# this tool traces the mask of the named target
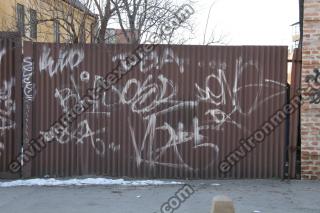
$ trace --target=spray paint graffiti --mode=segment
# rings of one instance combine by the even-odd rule
[[[242,114],[247,115],[251,114],[255,109],[266,101],[269,97],[264,98],[263,100],[259,100],[263,87],[268,86],[269,83],[273,84],[277,84],[277,82],[270,81],[267,79],[263,79],[262,71],[256,63],[255,65],[252,61],[248,62],[243,62],[243,58],[239,58],[236,62],[237,66],[235,71],[235,75],[233,83],[231,84],[227,81],[226,77],[225,70],[219,69],[218,71],[218,75],[214,74],[209,75],[206,79],[205,84],[205,89],[203,89],[197,84],[195,85],[198,92],[197,98],[201,101],[207,101],[216,106],[224,106],[231,103],[233,108],[232,111],[237,111]],[[256,93],[252,104],[249,109],[245,110],[241,105],[239,98],[239,93],[246,88],[252,88]],[[256,74],[259,82],[249,84],[248,82],[243,85],[241,85],[241,78],[246,72],[248,66],[251,66],[252,74]],[[219,86],[218,94],[210,89],[210,85],[214,85],[216,82]],[[286,85],[281,85],[284,87]]]
[[[162,75],[158,75],[156,78],[154,75],[149,75],[142,81],[138,80],[134,78],[127,81],[123,87],[117,88],[113,86],[112,91],[117,97],[111,103],[106,92],[103,94],[101,100],[95,101],[92,109],[91,114],[99,114],[103,113],[109,116],[112,108],[118,105],[128,105],[133,113],[136,113],[140,115],[146,120],[152,113],[158,115],[163,114],[174,111],[179,110],[185,107],[195,107],[198,103],[195,101],[180,101],[175,99],[177,92],[177,88],[172,81]],[[75,101],[77,98],[76,94],[72,93],[68,90],[66,95],[68,99],[73,98]],[[97,82],[101,76],[95,76],[95,80],[93,88],[96,88]],[[133,92],[134,90],[133,94],[129,94],[129,91]]]
[[[305,81],[309,84],[308,88],[310,88],[308,92],[308,94],[310,97],[310,104],[319,104],[320,102],[320,73],[319,69],[315,69],[313,75],[307,75]]]
[[[89,72],[85,71],[83,71],[80,75],[81,82],[82,81],[88,83],[90,79],[90,75]]]
[[[151,114],[163,114],[167,113],[171,111],[178,110],[186,106],[195,106],[197,102],[191,101],[180,101],[173,99],[177,93],[177,88],[172,81],[160,74],[155,80],[153,75],[148,75],[144,81],[142,82],[136,79],[132,79],[128,80],[121,92],[113,86],[113,90],[118,94],[120,100],[119,103],[124,104],[130,105],[132,112],[137,113],[143,115],[145,119]],[[135,92],[133,96],[127,95],[130,90]],[[164,107],[161,105],[165,105]]]
[[[1,49],[0,52],[0,65],[2,61],[2,60],[6,53],[6,49],[4,48],[5,49]]]
[[[186,67],[189,63],[189,61],[184,58],[180,57],[176,54],[172,48],[165,48],[163,52],[159,53],[156,51],[151,52],[151,54],[150,54],[143,58],[143,59],[140,63],[139,69],[140,68],[141,73],[146,73],[157,70],[161,70],[165,65],[170,64],[175,64],[179,69],[180,73],[184,73],[185,69],[185,65]],[[112,57],[112,61],[115,62],[119,60],[123,60],[131,53],[121,53]]]
[[[55,98],[57,98],[61,107],[62,107],[63,112],[67,112],[76,104],[80,103],[81,101],[81,96],[79,91],[79,87],[81,87],[76,83],[74,75],[71,75],[70,78],[72,88],[68,87],[61,89],[55,89],[55,95],[54,93]],[[88,78],[90,78],[90,74],[85,71],[83,71],[80,75],[81,80],[84,82],[88,83]],[[84,75],[85,73],[85,77]]]
[[[175,168],[183,168],[192,171],[196,170],[197,172],[198,168],[194,168],[186,163],[184,158],[183,158],[180,146],[184,145],[188,143],[194,143],[193,148],[195,150],[202,147],[208,148],[213,150],[212,154],[215,156],[213,160],[208,166],[210,166],[218,156],[219,151],[219,147],[212,143],[201,143],[204,136],[199,134],[196,125],[194,132],[189,132],[185,131],[182,123],[179,123],[177,129],[173,128],[172,126],[165,122],[163,126],[156,127],[156,116],[151,114],[147,127],[142,143],[138,143],[136,139],[135,132],[129,120],[129,124],[130,132],[135,154],[135,158],[138,168],[142,162],[149,164],[150,167],[157,165],[165,166]],[[165,145],[155,147],[156,141],[155,134],[156,136],[156,131],[161,131],[169,135],[169,138]],[[173,151],[179,163],[162,162],[161,157],[170,150]],[[147,158],[144,158],[142,155],[145,151]],[[142,144],[139,147],[138,144]]]
[[[225,72],[227,67],[224,64],[218,65],[217,74],[213,73],[207,77],[203,88],[197,83],[195,83],[195,88],[198,93],[197,100],[187,102],[196,107],[202,102],[206,103],[210,108],[204,113],[210,120],[200,121],[196,115],[193,120],[193,129],[185,132],[183,123],[179,122],[176,128],[166,122],[161,126],[156,126],[158,113],[150,110],[154,108],[143,108],[144,111],[137,111],[135,107],[131,108],[133,112],[152,112],[147,118],[148,124],[142,142],[139,143],[136,139],[134,128],[130,125],[130,133],[135,152],[135,159],[139,167],[143,162],[152,167],[158,165],[176,168],[184,168],[191,171],[197,171],[197,169],[187,163],[183,157],[180,147],[184,144],[193,143],[193,149],[202,148],[212,149],[215,156],[219,156],[219,146],[213,143],[204,143],[206,136],[201,132],[216,130],[220,131],[222,126],[229,123],[240,129],[244,128],[239,121],[234,120],[231,116],[237,113],[237,117],[241,116],[249,116],[263,104],[269,100],[285,93],[286,85],[273,80],[263,78],[263,70],[259,68],[258,64],[251,61],[245,63],[241,57],[236,62],[236,69],[234,78],[232,84],[227,80]],[[121,103],[126,104],[136,97],[139,100],[146,100],[148,96],[144,92],[144,86],[146,91],[154,97],[162,97],[153,94],[153,87],[149,87],[135,79],[131,79],[127,83],[122,92],[117,91],[120,97]],[[252,89],[255,93],[251,103],[246,106],[242,106],[240,102],[240,98],[246,88]],[[156,147],[156,133],[160,131],[168,133],[168,141],[162,146]],[[173,95],[163,101],[168,102],[177,93],[177,89],[172,81],[164,81],[166,77],[159,75],[158,77],[162,83],[167,82],[169,86],[163,86],[163,88],[172,88]],[[178,163],[162,162],[161,157],[171,150],[175,153]],[[271,87],[278,88],[279,92],[263,97],[261,95],[264,89]],[[247,82],[242,80],[242,77],[251,71],[250,75],[256,75],[257,82]],[[125,94],[129,91],[134,91],[129,85],[133,85],[137,92],[131,99],[126,98]],[[228,105],[233,107],[229,111],[225,111],[221,109]],[[216,158],[213,158],[208,166],[212,165]],[[213,90],[212,85],[219,89]],[[160,101],[152,103],[161,103],[161,98]],[[165,110],[164,114],[170,111]],[[168,93],[163,91],[163,95]],[[158,106],[156,104],[148,106]],[[146,79],[151,78],[149,75]],[[143,155],[142,153],[148,153]]]
[[[30,101],[35,97],[35,93],[36,89],[34,84],[32,83],[33,69],[33,63],[31,57],[25,57],[23,60],[23,64],[22,66],[23,70],[22,83],[24,94],[24,99]]]
[[[11,115],[15,112],[15,101],[11,98],[13,98],[12,95],[14,87],[14,82],[15,84],[14,78],[12,78],[8,81],[3,81],[3,85],[0,89],[0,103],[2,107],[0,109],[0,131],[3,136],[5,130],[11,129],[15,128],[15,121],[11,119]]]
[[[129,123],[129,129],[131,137],[131,141],[134,148],[135,158],[138,168],[143,163],[147,164],[151,167],[158,165],[174,168],[183,168],[190,171],[197,171],[198,169],[187,163],[180,148],[182,145],[192,144],[194,151],[204,148],[212,150],[213,157],[211,162],[208,162],[208,167],[214,163],[219,154],[219,146],[211,142],[206,142],[206,132],[211,131],[222,131],[224,125],[231,124],[240,129],[245,129],[240,122],[234,119],[233,115],[239,114],[245,116],[249,116],[260,106],[267,101],[279,95],[283,94],[286,90],[281,90],[285,85],[273,80],[263,78],[263,70],[259,69],[258,64],[252,61],[244,62],[241,56],[236,62],[236,67],[235,74],[233,79],[227,79],[226,74],[227,67],[225,63],[218,64],[213,61],[210,62],[211,73],[206,78],[204,84],[199,82],[194,84],[195,93],[197,94],[194,100],[180,100],[177,96],[178,92],[178,87],[174,81],[161,74],[156,75],[146,74],[152,69],[160,69],[167,63],[178,63],[174,56],[173,52],[168,49],[164,52],[167,57],[161,58],[158,56],[150,56],[155,63],[150,68],[150,70],[144,69],[139,70],[147,76],[142,80],[132,78],[128,80],[122,85],[112,87],[112,94],[103,93],[101,100],[95,101],[92,110],[89,114],[103,114],[111,117],[113,107],[124,105],[128,106],[131,112],[140,116],[148,124],[142,141],[138,141],[133,126]],[[192,129],[185,129],[184,125],[181,121],[175,127],[168,122],[156,125],[157,121],[157,117],[166,115],[170,113],[182,111],[186,108],[195,110],[201,102],[208,106],[208,110],[202,115],[194,115],[192,122]],[[55,96],[64,112],[68,112],[73,106],[81,101],[79,90],[81,86],[75,83],[74,74],[70,75],[71,87],[60,89],[55,89]],[[89,84],[93,78],[93,88],[95,88],[98,80],[103,76],[96,75],[92,78],[87,70],[79,73],[80,83]],[[250,88],[256,92],[251,103],[246,107],[242,106],[240,102],[240,97],[244,94],[244,90]],[[111,151],[115,152],[120,150],[120,146],[113,142],[106,146],[104,142],[98,138],[98,141],[103,150],[96,151],[98,155],[105,152],[106,147]],[[82,128],[86,128],[86,135],[77,137],[72,136],[76,144],[83,144],[83,140],[78,139],[97,134],[91,130],[86,121],[84,121]],[[262,89],[272,87],[281,88],[280,92],[269,96],[261,97]],[[179,163],[163,162],[161,157],[172,151]],[[167,135],[166,143],[161,145],[155,143],[157,134]],[[257,82],[249,82],[243,81],[243,77],[248,74],[256,76]],[[230,111],[222,110],[226,105],[232,105]],[[76,135],[79,131],[69,131],[68,135]],[[58,143],[63,144],[68,143],[72,140],[65,142],[58,139]],[[124,57],[124,55],[118,55],[113,58],[114,61],[118,58]],[[113,94],[114,97],[111,103],[109,96]],[[198,117],[208,118],[202,122]],[[95,149],[95,144],[91,138],[91,144]],[[105,128],[97,131],[100,132],[105,132]],[[181,75],[185,74],[179,68]],[[147,152],[147,158],[142,154]],[[212,85],[219,89],[213,89]]]
[[[31,136],[31,131],[29,131],[29,126],[32,126],[32,101],[35,99],[36,95],[36,86],[33,82],[33,78],[34,72],[33,74],[34,66],[33,61],[31,57],[24,57],[22,64],[22,78],[23,98],[23,112],[24,110],[23,117],[24,124],[23,127],[23,139],[25,144],[29,144],[27,143],[32,139]]]
[[[106,128],[102,128],[94,131],[90,128],[88,121],[89,120],[84,120],[79,123],[78,123],[76,128],[72,128],[71,126],[67,128],[66,128],[56,136],[54,142],[61,144],[67,144],[73,142],[76,144],[85,144],[85,142],[89,141],[92,147],[98,155],[104,155],[106,150],[105,144],[103,140],[99,137],[98,136],[106,132]],[[39,133],[43,136],[46,141],[52,141],[51,138],[52,136],[47,132],[41,132]]]
[[[232,83],[228,82],[226,75],[226,65],[220,65],[217,71],[217,74],[213,73],[207,76],[203,89],[196,82],[195,86],[197,91],[197,97],[199,101],[203,101],[209,103],[214,107],[221,107],[231,105],[232,107],[227,113],[218,108],[209,109],[205,114],[212,117],[212,123],[216,125],[214,128],[218,128],[226,122],[231,123],[241,129],[241,124],[238,122],[232,119],[232,115],[239,112],[241,115],[248,116],[252,114],[257,108],[267,101],[275,97],[285,93],[286,85],[267,79],[263,79],[262,69],[259,69],[259,66],[251,61],[245,63],[241,57],[236,60],[236,66],[235,75]],[[242,104],[241,106],[240,97],[244,95],[244,90],[250,88],[255,92],[252,103],[248,104],[247,110]],[[279,92],[270,96],[265,97],[261,99],[261,95],[264,88],[272,87],[275,86],[283,89]],[[247,74],[253,75],[257,76],[257,82],[252,82],[248,83],[242,80],[242,77]],[[218,91],[213,91],[211,87],[218,87]],[[247,72],[251,69],[251,73]]]
[[[220,136],[227,133],[231,129],[235,131],[235,137],[246,135],[252,125],[248,120],[261,106],[286,92],[286,85],[282,84],[280,75],[269,75],[268,70],[264,70],[267,66],[260,64],[260,58],[249,54],[242,57],[236,53],[232,57],[232,61],[224,56],[203,57],[195,62],[191,63],[190,58],[178,54],[178,48],[163,46],[142,59],[141,63],[127,76],[109,90],[100,95],[101,99],[92,100],[93,106],[80,117],[57,138],[54,143],[61,145],[79,145],[83,147],[89,147],[92,152],[105,158],[120,159],[123,152],[127,154],[126,158],[135,163],[138,168],[149,167],[181,169],[187,172],[198,172],[205,167],[208,168],[215,164],[220,156],[224,141],[219,140]],[[67,113],[74,105],[79,104],[84,93],[90,87],[94,92],[99,82],[106,70],[105,62],[102,67],[93,63],[88,64],[83,63],[85,55],[82,49],[65,48],[55,54],[52,49],[44,46],[41,53],[39,63],[40,72],[33,72],[38,77],[52,77],[58,75],[63,77],[62,83],[53,78],[54,87],[49,88],[55,102],[59,107],[59,112]],[[24,61],[26,73],[25,83],[27,89],[26,94],[31,94],[30,75],[30,61],[27,57]],[[119,60],[123,60],[128,55],[126,51],[118,52],[113,57],[106,59],[106,63],[118,64]],[[204,151],[210,155],[204,163],[195,162],[187,157],[190,153],[203,161],[202,155]],[[125,64],[121,68],[126,71],[130,66]],[[101,119],[97,125],[92,122]],[[110,55],[109,49],[107,53],[101,52],[105,55]],[[83,69],[77,68],[81,64]],[[122,127],[119,131],[113,130]],[[58,55],[56,59],[53,55]]]
[[[60,50],[58,56],[56,60],[51,56],[51,50],[48,46],[44,46],[42,52],[42,54],[39,60],[39,68],[40,72],[48,72],[50,76],[51,77],[52,77],[59,72],[62,73],[68,67],[71,71],[75,68],[80,65],[84,58],[84,51],[81,49],[76,48],[72,48],[67,50]]]
[[[4,77],[6,78],[1,78],[0,89],[0,134],[1,138],[0,147],[0,159],[1,159],[3,155],[5,159],[6,157],[6,146],[8,143],[6,135],[9,132],[7,131],[15,128],[16,124],[13,118],[15,111],[15,107],[16,107],[14,99],[14,89],[15,81],[13,77],[8,77],[10,78],[5,77],[7,72],[4,72],[4,70],[1,70],[1,72],[0,77]],[[5,57],[7,53],[7,49],[4,47],[5,48],[0,48],[0,64],[5,61]]]
[[[108,145],[109,150],[114,151],[112,152],[116,152],[120,150],[121,149],[121,145],[119,143],[118,145],[113,142],[112,143]]]
[[[74,49],[64,50],[60,51],[58,56],[57,63],[50,55],[51,51],[48,47],[44,46],[42,54],[39,61],[39,66],[40,72],[47,71],[50,77],[52,77],[59,72],[63,73],[64,69],[70,69],[72,74],[70,75],[71,87],[68,87],[60,89],[56,88],[54,94],[54,96],[58,101],[64,113],[68,112],[74,105],[81,102],[79,87],[75,80],[74,69],[83,61],[84,57],[84,51],[80,49]],[[96,136],[105,132],[107,130],[104,128],[94,131],[89,126],[88,120],[84,120],[77,124],[75,131],[70,127],[64,129],[60,136],[55,138],[55,141],[60,144],[67,144],[73,142],[76,144],[83,144],[87,141],[89,141],[92,147],[98,155],[105,155],[106,147],[104,141],[100,138]],[[89,83],[90,77],[90,73],[86,71],[82,71],[79,76],[81,81],[85,83]],[[40,135],[41,133],[48,142],[51,136],[44,132],[40,131]],[[113,149],[116,150],[121,149],[118,147],[113,145]]]
[[[75,104],[79,103],[80,99],[78,94],[74,92],[75,91],[70,88],[66,88],[62,89],[56,89],[55,92],[54,96],[59,100],[60,105],[62,108],[63,112],[68,112]]]
[[[2,156],[4,151],[5,151],[5,147],[3,143],[1,141],[0,144],[0,159],[1,157]]]

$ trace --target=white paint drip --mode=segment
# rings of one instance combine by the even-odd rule
[[[0,159],[2,155],[4,150],[5,150],[5,147],[3,143],[1,141],[0,144]]]
[[[0,65],[2,61],[2,59],[6,53],[6,49],[4,48],[0,50]]]

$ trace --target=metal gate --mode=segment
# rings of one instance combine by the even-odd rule
[[[135,50],[127,45],[76,45],[35,43],[25,42],[23,64],[24,80],[24,150],[29,152],[23,168],[23,177],[60,177],[86,175],[124,176],[146,178],[265,178],[282,177],[284,170],[286,129],[281,110],[286,103],[287,57],[287,47],[257,46],[172,46],[158,45],[155,50],[143,56],[141,61],[100,97],[92,102],[92,107],[75,118],[71,124],[62,128],[52,141],[48,139],[47,130],[60,119],[62,115],[69,112],[75,104],[81,103],[89,88],[95,88],[103,77],[119,64],[124,70],[131,66],[122,61]],[[43,146],[32,147],[31,139],[44,140]]]

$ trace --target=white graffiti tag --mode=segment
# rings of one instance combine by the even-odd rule
[[[156,127],[156,116],[151,114],[148,124],[143,140],[140,146],[138,144],[136,139],[135,132],[129,120],[129,127],[130,131],[135,154],[135,159],[138,167],[142,162],[149,164],[150,168],[156,165],[160,165],[175,168],[183,168],[191,171],[198,170],[197,167],[195,170],[192,166],[185,162],[185,160],[182,155],[182,152],[179,148],[179,146],[192,142],[194,143],[193,150],[204,147],[212,149],[214,154],[213,160],[207,166],[213,165],[212,164],[218,156],[219,152],[219,147],[212,143],[202,143],[204,136],[199,133],[199,129],[196,129],[198,125],[194,125],[196,131],[190,132],[185,131],[182,123],[178,123],[178,129],[175,129],[167,123],[160,127]],[[156,147],[155,138],[156,132],[161,131],[170,135],[165,145]],[[178,161],[178,163],[164,162],[160,159],[168,150],[173,150]],[[145,159],[142,153],[147,153]]]
[[[113,90],[118,94],[120,99],[119,103],[124,104],[131,106],[131,110],[136,113],[144,115],[144,118],[148,118],[149,114],[152,113],[156,115],[163,114],[179,109],[183,108],[185,106],[195,106],[198,102],[190,101],[178,101],[174,99],[177,93],[177,89],[172,82],[162,75],[160,75],[154,80],[152,75],[149,75],[143,82],[133,79],[128,80],[126,84],[122,90],[117,89],[113,86]],[[135,91],[133,96],[128,95],[130,91]],[[162,105],[167,105],[163,107]]]
[[[0,159],[5,149],[5,147],[3,143],[1,141],[0,144]]]
[[[160,53],[154,51],[142,58],[142,60],[139,67],[141,72],[144,73],[150,72],[154,70],[158,70],[162,69],[165,65],[170,64],[175,64],[179,69],[180,73],[184,73],[185,69],[185,67],[188,63],[189,62],[185,59],[180,57],[175,54],[172,48],[166,48]],[[126,59],[129,54],[127,53],[120,53],[120,54],[113,56],[112,61],[114,62],[119,61],[117,60],[123,61]]]
[[[34,86],[32,82],[33,70],[33,63],[31,57],[25,57],[23,60],[23,70],[22,83],[24,95],[24,99],[30,101],[34,98],[35,88],[35,84]]]
[[[68,50],[60,50],[57,58],[55,60],[51,54],[51,50],[48,46],[44,46],[42,52],[42,54],[39,60],[39,66],[40,72],[41,72],[45,71],[49,73],[50,77],[52,77],[59,72],[62,72],[67,68],[73,71],[73,69],[80,65],[84,58],[84,51],[81,49],[76,48],[72,48]]]
[[[54,141],[60,144],[67,144],[73,142],[76,144],[83,144],[87,141],[89,141],[92,147],[98,155],[104,155],[106,150],[105,144],[103,140],[98,137],[98,135],[99,135],[106,132],[106,128],[104,128],[94,131],[91,129],[87,120],[83,120],[78,124],[76,129],[71,128],[73,127],[68,127],[64,128],[62,132],[58,135],[54,136]],[[46,141],[52,141],[52,135],[49,134],[51,133],[45,132],[40,132],[41,135],[43,135]]]
[[[12,98],[12,94],[15,82],[13,78],[12,77],[9,81],[5,81],[3,82],[3,86],[0,90],[0,103],[2,107],[0,109],[0,128],[1,134],[5,133],[2,131],[9,129],[15,128],[15,122],[10,118],[11,116],[15,111],[15,102]]]
[[[226,122],[234,124],[239,128],[242,126],[230,117],[237,112],[245,116],[252,114],[256,109],[268,100],[277,96],[285,93],[285,85],[279,84],[279,82],[268,80],[270,79],[263,79],[262,71],[257,64],[251,61],[245,63],[241,57],[236,62],[235,76],[231,84],[226,77],[226,66],[220,66],[217,71],[217,73],[213,73],[207,76],[204,86],[204,88],[196,83],[195,86],[198,93],[197,96],[198,100],[212,104],[213,108],[204,113],[212,118],[211,122],[218,128]],[[251,88],[254,94],[252,102],[248,104],[250,107],[244,107],[241,103],[240,95],[244,95],[244,89],[247,89]],[[270,96],[261,98],[263,88],[267,88],[273,86],[282,87],[281,91]],[[250,75],[256,76],[258,82],[243,84],[243,76],[250,71]],[[220,107],[231,106],[233,107],[227,112],[221,110]],[[214,90],[213,88],[218,88],[218,90]],[[209,129],[209,126],[205,127]]]
[[[1,50],[0,51],[0,64],[2,60],[2,59],[6,53],[6,49],[5,48]]]

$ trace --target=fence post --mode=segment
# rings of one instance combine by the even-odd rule
[[[9,164],[16,159],[21,150],[22,142],[22,110],[21,103],[22,99],[21,80],[21,57],[22,53],[21,38],[20,34],[16,32],[0,32],[0,72],[1,108],[2,114],[1,112],[0,141],[0,152],[0,179],[13,179],[21,177],[21,172],[17,171],[16,173],[11,172],[9,168]]]

